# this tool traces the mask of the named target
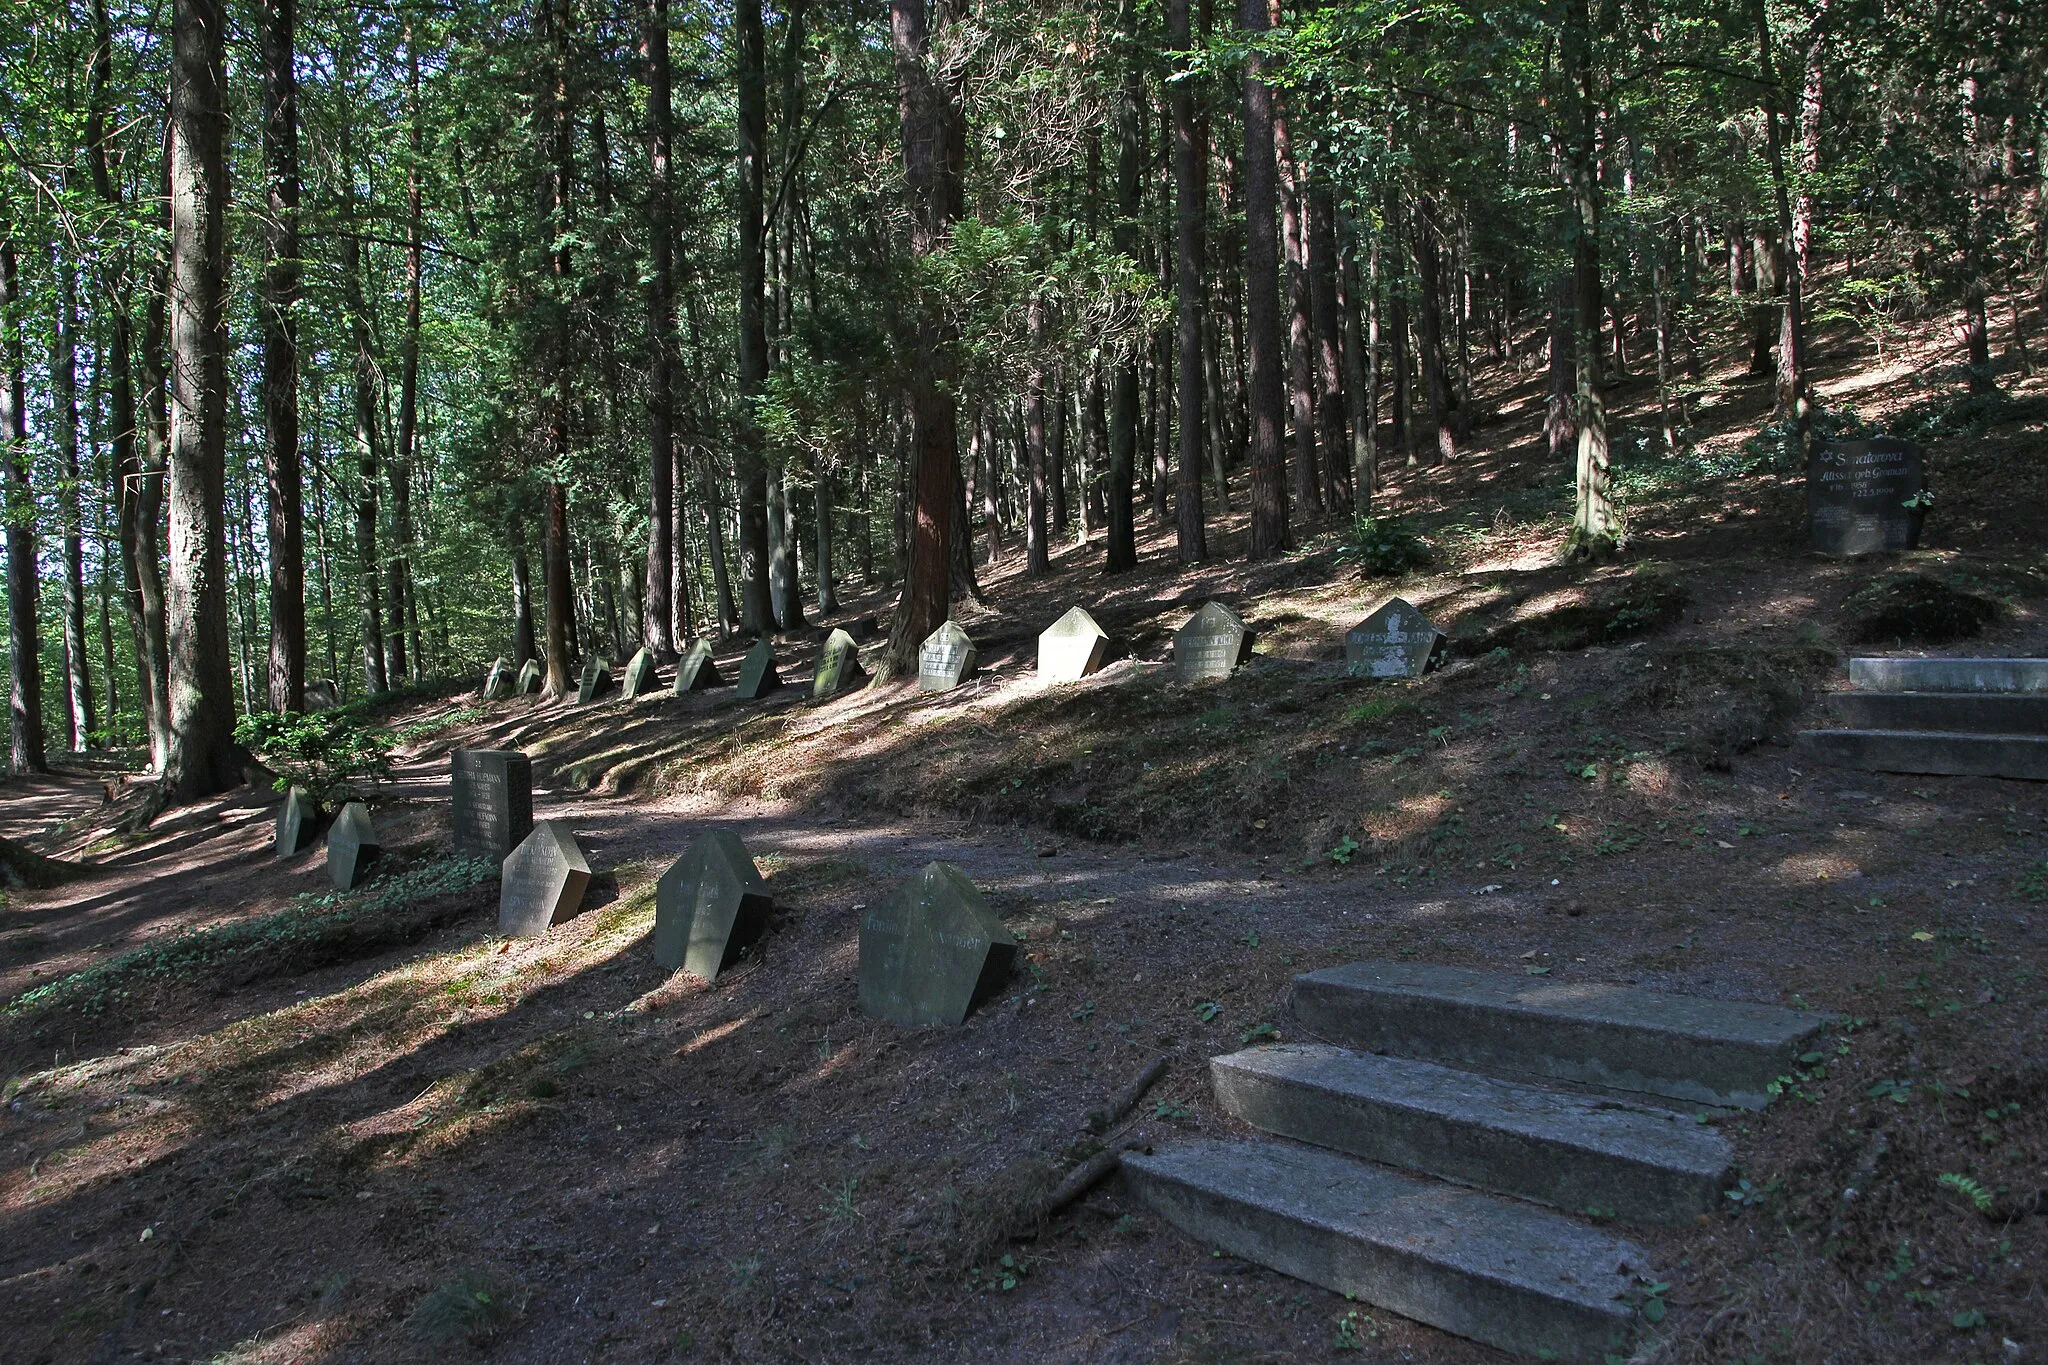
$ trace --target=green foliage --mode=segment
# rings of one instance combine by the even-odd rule
[[[1796,423],[1790,418],[1771,421],[1743,443],[1738,470],[1744,474],[1761,472],[1798,473],[1804,470],[1806,457],[1799,444]],[[1830,440],[1864,440],[1884,434],[1882,429],[1860,418],[1853,410],[1816,408],[1810,419],[1809,434],[1813,443]]]
[[[1431,556],[1430,546],[1402,517],[1361,514],[1354,519],[1335,555],[1337,561],[1356,565],[1362,575],[1368,577],[1394,577],[1426,564]]]
[[[347,801],[364,800],[371,784],[389,780],[392,738],[369,731],[339,711],[305,714],[289,711],[280,713],[260,712],[244,715],[236,723],[235,738],[276,773],[275,789],[281,793],[297,787],[330,811]]]
[[[2037,902],[2048,901],[2048,859],[2037,862],[2016,879],[2016,888],[2020,896],[2029,901]]]
[[[1938,1178],[1939,1186],[1963,1196],[1979,1214],[1989,1215],[1993,1208],[1993,1195],[1978,1182],[1965,1175],[1950,1172],[1941,1174]]]
[[[433,1347],[446,1347],[463,1343],[482,1344],[509,1325],[523,1311],[525,1296],[516,1285],[488,1272],[464,1271],[425,1294],[405,1321],[408,1333],[422,1344]]]

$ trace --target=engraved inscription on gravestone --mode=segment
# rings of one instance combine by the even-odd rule
[[[934,861],[869,910],[861,923],[859,953],[859,999],[862,1012],[905,1026],[961,1023],[975,1006],[999,991],[1009,976],[1017,949],[1016,941],[965,874],[956,866]]]
[[[526,755],[516,750],[456,750],[452,756],[452,810],[454,851],[458,854],[502,859],[532,829],[531,764]]]
[[[1173,648],[1176,677],[1180,682],[1225,678],[1252,655],[1254,636],[1244,621],[1222,603],[1211,601],[1200,607],[1175,634]]]
[[[843,629],[833,629],[823,644],[812,692],[813,700],[828,698],[853,689],[868,676],[860,664],[857,644],[851,635]]]
[[[340,890],[351,890],[364,879],[381,854],[381,847],[366,806],[360,802],[348,802],[342,809],[329,831],[327,839],[327,865],[332,883]]]
[[[776,665],[772,642],[765,637],[750,648],[742,661],[739,672],[737,692],[742,699],[755,700],[780,687],[782,683]]]
[[[643,647],[634,654],[626,667],[623,691],[626,698],[632,699],[655,691],[658,685],[657,667],[653,656],[649,650]]]
[[[501,657],[496,660],[488,671],[483,690],[483,697],[487,700],[498,700],[507,698],[513,695],[513,676],[508,661]]]
[[[924,691],[946,691],[958,686],[974,670],[977,654],[973,641],[957,623],[949,619],[922,642],[919,652],[918,686]]]
[[[729,830],[715,830],[700,836],[657,882],[654,948],[657,964],[672,970],[679,968],[708,981],[739,960],[764,932],[773,906],[769,891],[741,840]]]
[[[588,703],[608,694],[613,690],[614,684],[608,664],[601,655],[594,653],[587,657],[580,678],[578,696],[579,703]]]
[[[672,691],[673,695],[682,696],[693,690],[703,690],[719,684],[721,680],[712,657],[712,646],[708,640],[701,638],[693,642],[679,663]]]
[[[1920,448],[1913,442],[1891,438],[1873,438],[1866,441],[1829,441],[1816,444],[1807,481],[1807,500],[1812,548],[1818,553],[1838,557],[1915,549],[1925,514],[1924,465]]]
[[[1347,675],[1378,678],[1418,677],[1428,668],[1446,638],[1418,609],[1398,596],[1387,602],[1343,637]]]
[[[309,846],[313,840],[320,814],[319,808],[303,790],[295,787],[290,789],[275,821],[274,834],[274,851],[278,857],[289,857]]]
[[[1051,682],[1073,682],[1100,670],[1106,654],[1108,638],[1090,614],[1076,605],[1039,635],[1038,643],[1038,673],[1044,679]]]
[[[534,695],[540,691],[543,679],[543,673],[538,659],[529,659],[521,666],[516,683],[516,695]]]
[[[565,821],[545,820],[536,823],[524,840],[502,861],[499,931],[507,936],[532,936],[544,933],[551,925],[565,921],[578,912],[590,878],[590,868]]]

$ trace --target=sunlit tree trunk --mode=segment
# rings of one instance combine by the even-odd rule
[[[1578,435],[1574,522],[1564,550],[1569,559],[1604,560],[1616,553],[1619,525],[1611,502],[1609,446],[1599,375],[1601,296],[1599,273],[1600,190],[1597,173],[1595,75],[1591,51],[1592,29],[1589,0],[1574,0],[1565,30],[1564,61],[1576,108],[1567,151],[1573,218],[1574,287],[1576,299],[1576,388]]]
[[[1265,56],[1253,48],[1246,55],[1242,96],[1245,147],[1242,166],[1242,192],[1247,221],[1244,260],[1246,307],[1245,357],[1251,475],[1250,555],[1254,560],[1275,557],[1288,549],[1288,515],[1283,446],[1284,405],[1279,286],[1280,258],[1272,90],[1263,77]],[[1265,0],[1240,0],[1239,27],[1255,43],[1270,29]]]

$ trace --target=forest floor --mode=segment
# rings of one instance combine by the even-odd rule
[[[1819,770],[1784,747],[1854,651],[1887,650],[1853,594],[1901,567],[1998,601],[1999,620],[1948,652],[2048,655],[2048,383],[2006,375],[2007,401],[1961,401],[1952,357],[1933,330],[1878,363],[1849,337],[1819,339],[1821,397],[1920,431],[1938,500],[1923,551],[1891,563],[1820,561],[1804,551],[1801,482],[1739,451],[1768,410],[1768,384],[1727,368],[1710,375],[1690,456],[1650,458],[1655,388],[1639,380],[1616,395],[1630,556],[1600,570],[1556,568],[1569,487],[1540,444],[1540,375],[1493,375],[1488,419],[1454,467],[1391,469],[1381,501],[1429,536],[1434,562],[1397,580],[1361,580],[1318,526],[1281,562],[1174,568],[1170,531],[1145,520],[1140,570],[1104,579],[1093,547],[1063,546],[1050,579],[983,567],[989,605],[961,615],[983,650],[978,680],[946,695],[882,684],[815,706],[806,685],[820,630],[782,642],[786,689],[755,705],[722,691],[589,705],[411,699],[389,713],[401,760],[376,813],[390,864],[357,893],[329,894],[321,854],[270,855],[271,795],[244,790],[121,834],[137,796],[107,762],[0,786],[0,835],[92,866],[66,887],[7,891],[0,943],[0,1355],[9,1361],[765,1360],[1489,1361],[1497,1354],[1210,1251],[1135,1205],[1114,1178],[1054,1220],[1030,1217],[1039,1194],[1095,1145],[1084,1118],[1159,1055],[1171,1066],[1116,1142],[1242,1133],[1211,1101],[1206,1058],[1288,1030],[1291,976],[1349,960],[1396,957],[1798,1005],[1842,1016],[1819,1061],[1767,1112],[1723,1117],[1743,1178],[1723,1213],[1680,1228],[1628,1227],[1672,1286],[1641,1361],[2013,1361],[2048,1358],[2048,845],[2038,784]],[[1024,944],[1011,987],[957,1029],[901,1030],[859,1014],[854,976],[861,909],[933,858],[963,866]],[[494,869],[447,856],[448,750],[516,744],[535,758],[537,814],[568,819],[599,875],[581,916],[535,940],[496,936]],[[698,832],[722,824],[747,840],[778,902],[763,949],[711,987],[653,964],[651,884]],[[1450,664],[1410,684],[1343,678],[1339,635],[1397,591],[1453,634]],[[1162,660],[1172,630],[1207,597],[1231,602],[1259,633],[1259,657],[1227,682],[1179,686]],[[1034,634],[1076,601],[1095,612],[1122,656],[1084,684],[1046,688],[1032,673]],[[840,620],[888,614],[879,589],[849,600]],[[1212,548],[1233,556],[1244,529],[1234,514]]]

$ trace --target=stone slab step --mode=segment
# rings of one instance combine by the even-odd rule
[[[1688,1114],[1496,1079],[1409,1059],[1369,1055],[1323,1044],[1282,1044],[1211,1059],[1214,1090],[1227,1111],[1267,1132],[1577,1212],[1594,1210],[1629,1221],[1683,1222],[1720,1206],[1733,1151],[1726,1139]]]
[[[2048,735],[2048,694],[2006,693],[1871,692],[1849,691],[1830,694],[1826,700],[1830,718],[1852,729],[1876,730]]]
[[[1457,967],[1380,961],[1351,964],[1296,976],[1293,991],[1294,1014],[1318,1038],[1352,1048],[1488,1071],[1558,1079],[1712,1105],[1760,1109],[1769,1101],[1768,1084],[1795,1069],[1797,1057],[1825,1027],[1830,1016],[1774,1006],[1664,994],[1632,987],[1504,974]]]
[[[1648,1269],[1648,1256],[1633,1243],[1547,1210],[1380,1168],[1337,1154],[1273,1142],[1197,1141],[1122,1159],[1127,1180],[1145,1203],[1194,1238],[1236,1256],[1455,1334],[1514,1352],[1558,1359],[1602,1359],[1609,1351],[1625,1356],[1636,1313],[1626,1296]]]
[[[1993,693],[2048,693],[2048,659],[2032,658],[1904,658],[1872,657],[1849,660],[1849,680],[1853,687],[1870,690]]]
[[[1802,731],[1796,738],[1797,748],[1819,762],[1865,770],[1902,773],[1971,776],[2048,781],[2048,736],[2016,734],[1964,734],[1928,731],[1843,729]]]

